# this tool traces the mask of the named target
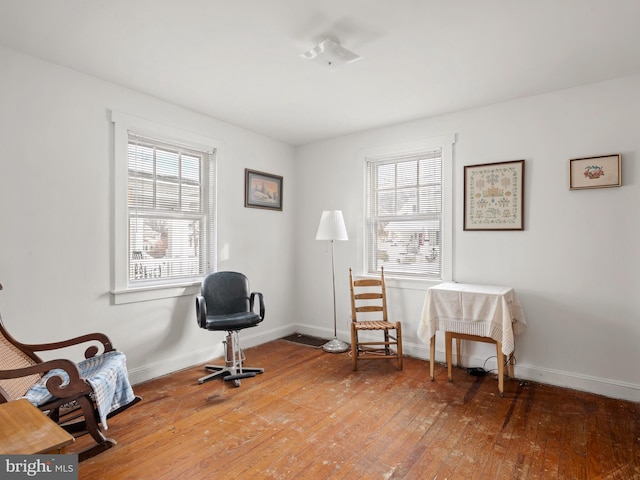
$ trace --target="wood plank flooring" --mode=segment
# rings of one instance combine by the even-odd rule
[[[445,365],[436,365],[436,381],[428,380],[428,362],[406,357],[403,371],[397,371],[393,361],[359,362],[359,371],[352,372],[349,354],[328,354],[319,349],[281,340],[245,350],[247,366],[265,367],[265,373],[243,381],[239,389],[218,379],[198,386],[197,379],[204,374],[202,367],[194,367],[135,387],[136,393],[144,397],[142,402],[110,420],[107,434],[117,440],[119,445],[80,464],[78,478],[90,480],[263,479],[491,479],[640,479],[640,404],[539,384],[505,379],[505,397],[499,397],[495,376],[471,377],[462,369],[454,369],[453,383],[447,381]],[[86,444],[86,437],[67,449],[70,453]]]

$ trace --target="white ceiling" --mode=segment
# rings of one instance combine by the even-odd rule
[[[640,73],[640,1],[632,0],[137,0],[0,0],[0,45],[90,74],[294,145],[377,127],[632,74]],[[344,46],[365,58],[334,72],[299,57],[327,36],[340,41]]]

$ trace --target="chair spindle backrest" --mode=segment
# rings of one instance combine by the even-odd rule
[[[379,320],[388,321],[387,313],[386,294],[386,288],[384,276],[384,268],[381,269],[381,275],[380,279],[365,279],[353,280],[352,269],[349,269],[352,313],[352,321]],[[371,315],[381,314],[381,318],[371,318]]]

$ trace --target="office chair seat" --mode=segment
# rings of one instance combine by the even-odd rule
[[[241,312],[237,313],[224,315],[207,315],[205,319],[206,322],[204,328],[211,331],[217,331],[238,330],[255,326],[263,320],[258,314],[251,312]]]

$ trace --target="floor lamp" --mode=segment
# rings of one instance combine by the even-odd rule
[[[341,210],[332,210],[334,211],[325,210],[322,214],[316,236],[316,240],[329,240],[331,243],[333,290],[334,330],[334,338],[322,346],[323,350],[332,353],[339,353],[347,351],[350,346],[337,338],[337,325],[335,275],[334,244],[335,240],[348,240],[347,232]]]

